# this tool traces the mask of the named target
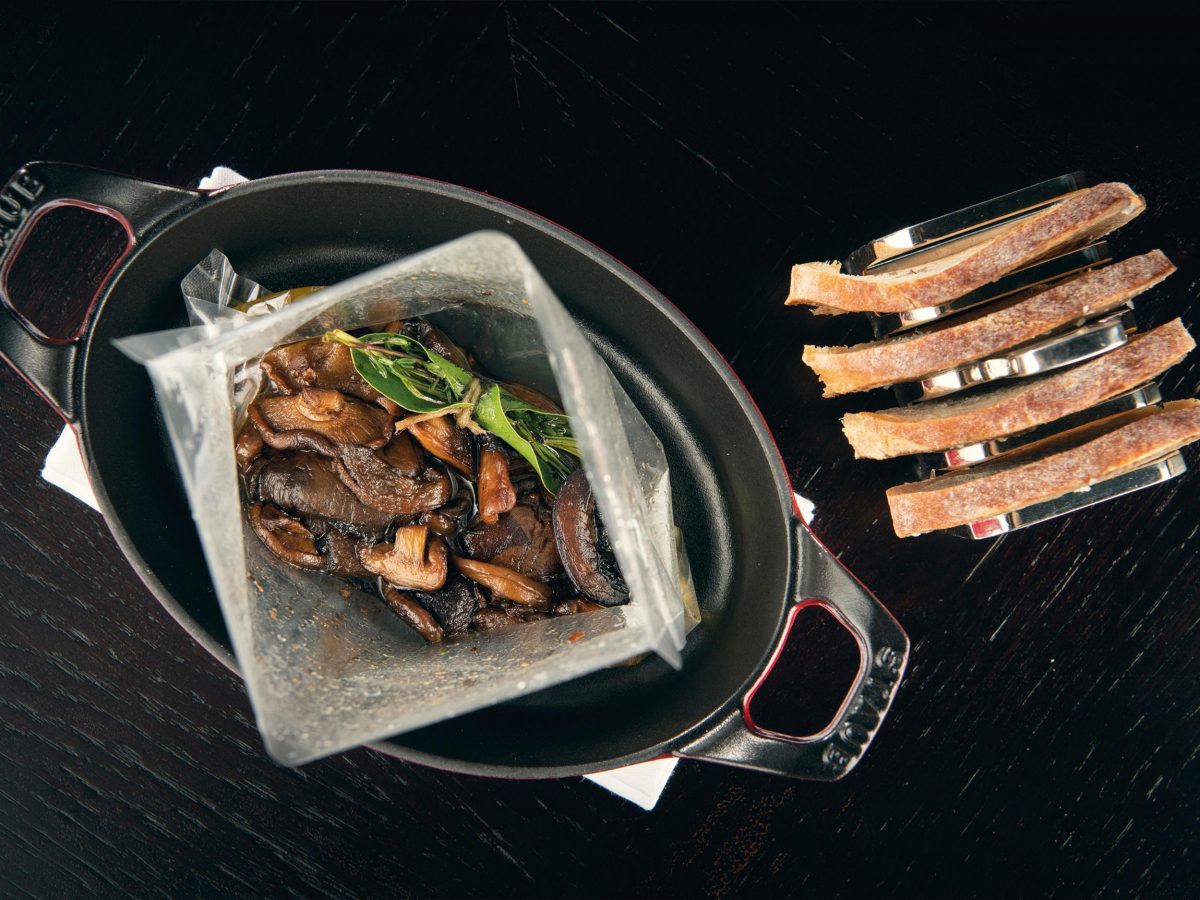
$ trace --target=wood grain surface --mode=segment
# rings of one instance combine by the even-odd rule
[[[96,514],[39,478],[41,463],[62,424],[10,369],[0,370],[0,891],[7,896],[791,895],[796,896],[1175,896],[1200,893],[1196,840],[1200,591],[1200,456],[1186,452],[1194,472],[1167,485],[988,543],[892,536],[882,490],[911,476],[906,462],[855,462],[836,424],[842,412],[885,405],[884,393],[825,402],[798,352],[802,343],[846,343],[868,337],[862,323],[782,307],[791,262],[837,258],[879,233],[1073,169],[1133,184],[1150,209],[1114,241],[1122,255],[1162,247],[1180,271],[1137,305],[1142,321],[1197,320],[1197,121],[1190,84],[1198,48],[1195,36],[1160,13],[1063,6],[302,5],[38,6],[0,10],[7,57],[0,71],[0,176],[39,157],[85,163],[184,185],[224,162],[251,176],[315,168],[363,167],[417,173],[487,191],[553,218],[621,258],[681,306],[735,367],[774,430],[796,489],[817,501],[817,532],[899,617],[914,640],[911,671],[867,760],[841,784],[812,784],[684,761],[653,814],[577,780],[525,784],[448,775],[361,750],[290,771],[265,756],[240,682],[187,637],[139,583]],[[1170,398],[1200,392],[1200,355],[1162,379]]]

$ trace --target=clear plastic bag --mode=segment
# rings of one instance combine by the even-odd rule
[[[185,278],[183,287],[193,327],[120,339],[116,346],[149,370],[233,645],[267,748],[278,761],[294,765],[535,691],[652,650],[678,668],[686,631],[696,620],[694,591],[674,525],[668,468],[661,446],[641,415],[515,241],[499,232],[480,232],[346,280],[265,315],[245,315],[229,306],[259,297],[264,288],[240,276],[216,250]],[[488,373],[559,397],[570,418],[606,529],[632,596],[628,605],[426,644],[374,597],[359,592],[344,600],[342,579],[289,567],[260,545],[242,511],[233,440],[259,387],[258,360],[265,351],[285,341],[424,315],[474,352]]]

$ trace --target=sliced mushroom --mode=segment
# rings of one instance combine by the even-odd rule
[[[239,470],[244,473],[248,470],[249,466],[261,453],[264,447],[264,443],[258,431],[251,422],[247,421],[238,434],[235,443],[235,456]]]
[[[447,634],[457,634],[465,632],[475,612],[485,605],[479,586],[461,575],[456,573],[451,575],[444,586],[438,591],[431,593],[423,592],[414,594],[415,599],[428,611],[432,614]]]
[[[399,414],[400,408],[369,385],[355,369],[349,347],[317,337],[286,344],[273,349],[263,356],[260,364],[264,374],[277,391],[287,394],[295,394],[308,387],[333,389],[381,406],[393,416]]]
[[[456,556],[451,558],[456,568],[469,578],[490,589],[494,597],[500,599],[539,609],[548,609],[553,594],[546,584],[523,576],[513,570],[476,560]]]
[[[470,557],[512,569],[531,578],[546,579],[562,571],[552,523],[550,506],[542,498],[540,492],[523,495],[511,511],[500,516],[495,523],[479,525],[462,533],[462,544]]]
[[[328,456],[336,455],[338,447],[348,446],[383,447],[392,436],[392,417],[382,409],[351,398],[335,390],[305,388],[297,395],[285,395],[261,398],[249,407],[249,417],[265,442],[275,449],[305,449]]]
[[[515,507],[517,495],[509,476],[508,459],[506,454],[494,441],[489,441],[481,450],[479,457],[478,490],[478,511],[480,519],[486,524],[494,524],[502,513],[506,513]]]
[[[431,613],[422,607],[412,595],[385,585],[381,593],[384,600],[389,608],[408,625],[428,642],[432,643],[441,642],[444,631]]]
[[[467,432],[457,427],[449,416],[445,415],[408,425],[408,431],[426,451],[454,467],[469,477],[475,478],[474,454],[471,441]]]
[[[605,606],[620,605],[628,600],[628,590],[614,560],[598,546],[599,531],[596,520],[594,497],[584,470],[581,466],[560,485],[553,509],[553,524],[559,556],[573,584],[586,597]]]
[[[324,559],[318,550],[312,533],[299,521],[286,515],[275,505],[268,503],[254,503],[249,510],[249,520],[254,531],[265,546],[280,559],[302,568],[319,570],[323,567]]]
[[[387,583],[399,588],[406,588],[429,592],[439,590],[446,581],[448,570],[447,560],[448,550],[444,540],[436,536],[426,544],[428,528],[422,524],[398,528],[393,545],[382,543],[359,551],[359,559],[369,571],[384,578]]]
[[[573,598],[568,600],[562,601],[554,604],[552,611],[554,616],[564,616],[596,611],[606,608],[599,604],[582,598]]]
[[[441,470],[429,468],[418,477],[406,476],[386,461],[382,452],[363,447],[347,446],[340,448],[336,464],[339,477],[363,503],[393,515],[411,517],[443,505],[450,499],[452,489],[449,477]]]
[[[261,462],[248,478],[259,498],[302,517],[334,520],[352,525],[365,534],[381,535],[395,520],[395,516],[362,503],[339,478],[333,460],[307,453],[291,452],[279,454]]]
[[[379,451],[380,457],[389,465],[394,468],[401,474],[408,477],[415,477],[421,474],[426,467],[420,450],[407,433],[400,433],[393,436],[387,445]]]
[[[552,413],[563,414],[563,409],[546,395],[528,386],[516,383],[505,383],[504,387],[513,395],[531,405]]]

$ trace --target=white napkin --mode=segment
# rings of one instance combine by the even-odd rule
[[[654,809],[678,763],[678,758],[669,757],[583,776],[588,780],[635,804],[648,811]],[[87,475],[75,435],[70,427],[65,427],[46,457],[42,472],[42,477],[99,512],[99,507]],[[237,172],[219,165],[211,174],[200,180],[198,187],[203,190],[218,190],[247,180]],[[814,511],[813,504],[806,498],[795,495],[805,522],[810,522]]]

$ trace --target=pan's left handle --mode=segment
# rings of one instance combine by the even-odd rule
[[[116,220],[126,235],[126,245],[100,283],[102,287],[114,270],[144,236],[167,217],[199,199],[199,193],[170,186],[143,181],[92,168],[57,162],[30,162],[17,171],[0,191],[0,355],[69,422],[74,422],[77,413],[74,383],[75,345],[86,332],[100,288],[90,297],[63,297],[55,302],[78,311],[78,327],[69,335],[51,335],[44,332],[14,303],[9,288],[9,277],[16,259],[41,216],[55,208],[67,206],[83,208]]]
[[[792,603],[770,660],[743,696],[734,699],[701,734],[676,751],[677,755],[709,760],[781,775],[828,781],[841,779],[861,760],[888,712],[907,665],[911,643],[899,624],[874,596],[820,544],[805,525],[797,519],[793,529],[797,570]],[[757,727],[749,713],[750,702],[780,656],[798,611],[813,604],[825,608],[852,634],[860,650],[860,666],[855,682],[831,723],[818,734],[796,738]]]

